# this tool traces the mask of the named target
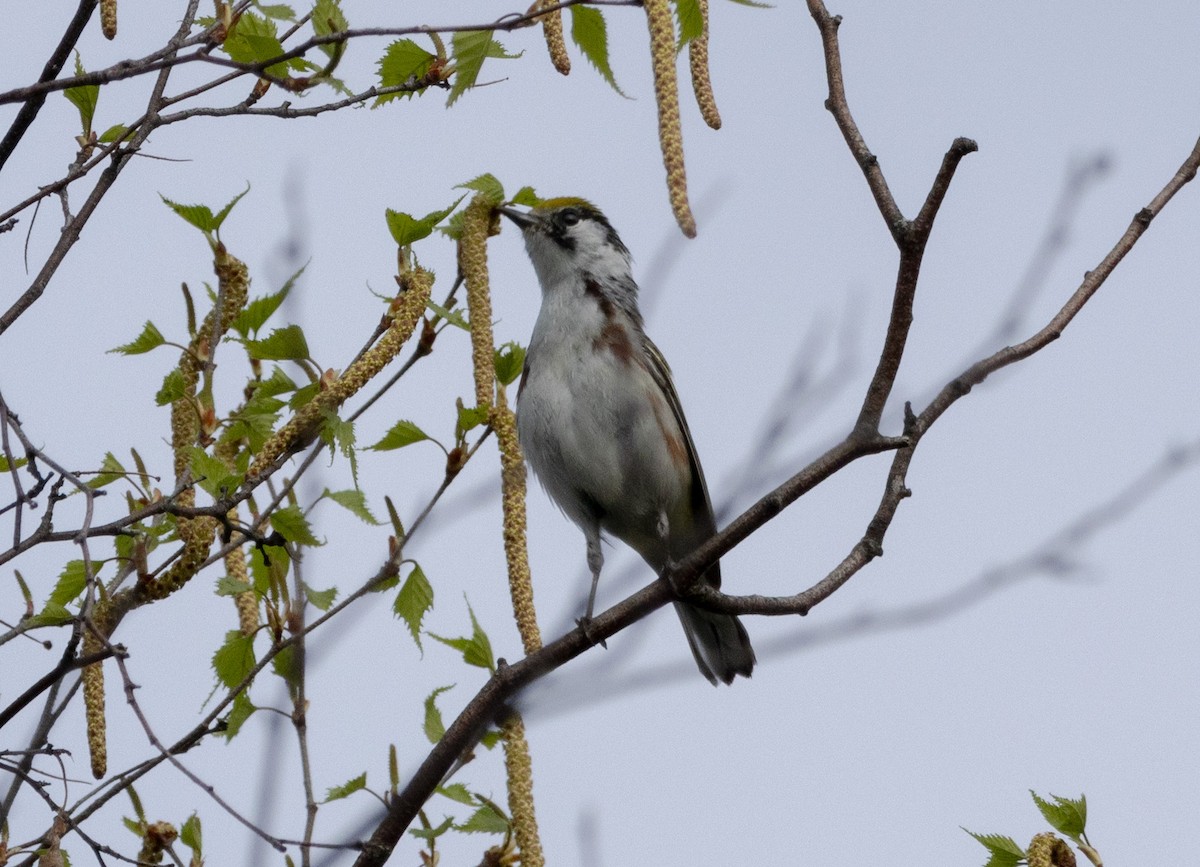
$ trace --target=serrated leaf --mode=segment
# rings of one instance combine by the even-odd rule
[[[431,744],[437,744],[445,734],[445,728],[440,711],[436,705],[436,700],[439,695],[453,688],[453,684],[435,688],[424,701],[425,714],[423,727],[425,735]]]
[[[511,203],[531,207],[536,207],[542,200],[531,186],[523,186],[511,200]],[[583,7],[570,7],[573,8],[585,8]]]
[[[325,590],[317,590],[305,584],[305,591],[309,602],[320,611],[328,611],[335,600],[338,593],[336,586],[331,587]]]
[[[329,788],[326,793],[323,803],[327,803],[344,798],[355,792],[365,789],[367,775],[364,771],[362,774],[353,778],[342,785]]]
[[[99,92],[99,85],[93,84],[89,85],[80,85],[63,90],[64,95],[79,111],[82,127],[82,132],[85,137],[90,135]],[[81,76],[86,74],[78,51],[75,51],[75,76]]]
[[[64,624],[73,620],[74,615],[62,605],[48,602],[42,611],[30,618],[26,619],[23,623],[31,627],[50,626],[56,626]]]
[[[468,608],[473,628],[472,637],[451,638],[428,633],[434,639],[461,652],[465,663],[474,666],[484,668],[494,673],[495,668],[494,657],[489,638],[480,626],[469,603]]]
[[[674,0],[675,6],[676,18],[678,25],[678,47],[682,48],[689,42],[701,35],[703,28],[703,17],[698,0]]]
[[[49,602],[58,606],[63,607],[77,599],[83,592],[86,587],[87,576],[86,563],[82,560],[71,560],[65,565],[49,597]]]
[[[395,87],[417,82],[424,79],[436,57],[410,39],[401,39],[390,44],[383,55],[377,63],[380,87]],[[372,104],[372,109],[401,96],[410,98],[415,95],[415,91],[380,94]]]
[[[370,525],[377,526],[381,523],[373,514],[368,507],[365,494],[362,490],[352,489],[334,492],[326,489],[323,495],[345,508],[365,523]]]
[[[420,566],[415,564],[400,590],[393,605],[393,612],[405,622],[418,648],[423,650],[420,638],[420,632],[422,621],[426,613],[433,608],[434,593],[431,585]]]
[[[1086,820],[1086,800],[1082,797],[1078,800],[1064,798],[1051,794],[1054,804],[1040,797],[1034,790],[1029,791],[1036,805],[1048,823],[1057,831],[1077,842],[1085,830]]]
[[[255,3],[256,8],[268,17],[288,21],[296,21],[296,14],[292,7],[286,4],[269,4]]]
[[[132,342],[108,350],[109,354],[116,353],[126,355],[134,355],[146,353],[166,343],[166,339],[157,328],[152,321],[147,320],[141,333]]]
[[[108,451],[102,461],[99,473],[87,483],[89,488],[98,489],[105,487],[113,482],[126,476],[125,468],[112,453]]]
[[[589,62],[609,85],[621,96],[627,96],[616,82],[609,60],[607,26],[605,18],[599,9],[586,6],[574,6],[570,8],[571,20],[571,37]],[[518,201],[515,197],[514,203],[535,206],[537,202]]]
[[[122,124],[115,124],[109,128],[99,136],[99,142],[105,144],[114,142],[122,138],[126,135],[128,128]]]
[[[489,803],[479,807],[465,822],[455,826],[456,830],[468,833],[484,833],[505,834],[510,830],[510,824],[506,817],[500,815]]]
[[[385,451],[398,449],[429,439],[428,435],[412,421],[401,420],[391,427],[381,440],[368,448],[378,451]]]
[[[435,827],[429,828],[410,828],[409,833],[415,837],[427,840],[434,839],[442,835],[452,827],[453,823],[452,817],[446,817],[444,821]]]
[[[184,397],[186,388],[183,373],[177,368],[173,368],[164,378],[163,383],[155,397],[156,406],[164,406]]]
[[[275,24],[272,19],[248,11],[241,15],[229,32],[222,46],[231,59],[240,63],[257,64],[279,56],[284,53],[284,49],[278,37]],[[276,63],[264,70],[273,75],[287,75],[287,68],[304,68],[295,59],[282,63]]]
[[[963,830],[987,848],[990,858],[983,867],[1014,867],[1025,860],[1026,852],[1011,837],[995,834],[978,834],[963,828]]]
[[[288,406],[294,410],[298,409],[306,405],[314,399],[320,392],[320,386],[318,382],[312,382],[297,389],[288,402]]]
[[[400,246],[410,245],[430,235],[436,226],[459,205],[465,196],[461,196],[447,208],[432,212],[419,219],[415,218],[408,214],[390,209],[386,210],[386,219],[389,230],[395,242]]]
[[[480,738],[480,744],[489,750],[493,749],[501,741],[503,736],[501,732],[493,729],[486,732]]]
[[[228,575],[224,575],[217,580],[215,590],[217,595],[230,597],[240,595],[241,593],[250,591],[254,589],[252,585],[248,582],[238,580]]]
[[[225,205],[214,217],[215,227],[214,231],[219,231],[220,227],[234,207],[250,190],[250,185],[247,181],[247,188],[238,194]]]
[[[187,205],[172,201],[160,193],[160,198],[171,210],[187,222],[203,232],[211,234],[216,230],[215,217],[211,209],[206,205],[199,204],[193,205]]]
[[[501,204],[505,199],[503,185],[495,176],[489,173],[484,173],[471,180],[458,185],[458,188],[463,188],[475,191],[497,205]]]
[[[230,712],[225,721],[225,729],[223,733],[227,741],[231,741],[238,733],[245,722],[258,708],[254,706],[244,692],[238,694],[233,701]]]
[[[451,106],[461,95],[474,86],[485,58],[497,58],[510,59],[521,56],[508,54],[501,44],[493,38],[493,30],[482,31],[458,31],[453,34],[451,42],[455,68],[456,69],[447,102],[447,107]]]
[[[236,489],[242,480],[241,475],[231,471],[222,460],[212,456],[200,447],[192,447],[189,464],[193,478],[198,486],[212,497],[219,498],[226,492]]]
[[[320,546],[324,544],[314,536],[308,521],[298,505],[294,505],[279,509],[270,516],[270,522],[273,529],[278,532],[288,541],[295,544],[311,546]]]
[[[248,303],[244,309],[239,312],[232,325],[233,329],[243,337],[247,337],[250,332],[256,333],[278,309],[289,294],[295,283],[304,272],[306,264],[293,274],[277,292],[255,298]]]
[[[488,417],[488,409],[485,407],[471,407],[459,406],[457,410],[457,425],[460,432],[465,433],[486,422]]]
[[[269,336],[261,340],[245,340],[244,343],[250,358],[260,360],[305,360],[310,358],[310,353],[303,330],[299,325],[290,325],[272,331]]]
[[[448,309],[434,301],[427,301],[427,307],[447,322],[452,325],[466,331],[470,331],[469,323],[463,314],[460,309]]]
[[[509,341],[495,351],[494,362],[497,379],[505,386],[509,385],[519,377],[523,371],[526,349],[514,341]]]
[[[0,472],[8,472],[14,468],[18,469],[28,464],[28,458],[15,458],[11,465],[6,456],[0,454]]]
[[[312,10],[311,19],[314,33],[320,36],[343,32],[349,29],[349,25],[338,0],[317,0]],[[344,44],[329,43],[318,46],[328,57],[332,58],[340,51],[344,49]]]
[[[255,398],[261,396],[270,397],[296,390],[297,384],[278,366],[273,366],[271,376],[259,382],[255,388]]]
[[[202,832],[201,821],[194,811],[179,829],[179,838],[182,843],[199,856],[202,852]]]
[[[224,686],[231,688],[240,684],[254,667],[256,663],[252,636],[243,635],[238,629],[226,632],[225,643],[213,654],[212,665],[218,679]]]
[[[477,806],[477,800],[462,783],[452,783],[438,788],[434,792],[464,805],[473,806]]]

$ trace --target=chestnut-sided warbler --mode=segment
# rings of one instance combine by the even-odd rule
[[[500,210],[519,226],[542,289],[542,304],[528,348],[517,403],[517,428],[524,455],[551,498],[584,532],[592,583],[583,625],[591,619],[602,562],[601,531],[616,536],[638,552],[658,574],[684,557],[717,532],[703,474],[668,366],[643,329],[629,252],[605,216],[589,202],[575,198],[547,199],[527,213],[505,207]],[[746,631],[736,616],[711,612],[683,602],[674,603],[699,669],[712,683],[730,683],[736,675],[750,676],[756,659]],[[700,580],[712,587],[720,587],[719,564],[714,563]]]

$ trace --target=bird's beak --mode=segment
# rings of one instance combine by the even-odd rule
[[[519,211],[507,206],[504,206],[497,209],[504,215],[514,222],[518,228],[524,231],[536,224],[536,219],[529,214]]]

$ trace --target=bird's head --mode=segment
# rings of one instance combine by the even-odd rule
[[[563,197],[544,200],[526,213],[510,207],[503,207],[499,210],[522,230],[528,252],[544,290],[568,279],[586,279],[631,281],[631,257],[627,248],[604,214],[583,198]]]

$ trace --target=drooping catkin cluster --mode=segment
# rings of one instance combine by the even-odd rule
[[[489,421],[496,435],[501,456],[502,482],[503,536],[512,603],[524,650],[527,655],[541,649],[542,643],[536,618],[526,536],[526,472],[517,432],[515,416],[501,387],[498,401],[489,414]]]
[[[253,635],[260,624],[257,596],[252,589],[234,595],[234,600],[238,618],[240,632],[247,636]],[[240,584],[250,584],[250,579],[244,547],[238,546],[231,549],[224,558],[226,572],[230,579]],[[235,439],[223,439],[215,446],[214,453],[230,470],[234,470],[239,444]],[[228,510],[227,517],[231,523],[236,523],[239,516],[237,506]]]
[[[709,38],[709,15],[708,0],[697,0],[702,22],[701,33],[689,42],[689,63],[693,89],[701,114],[707,125],[713,129],[721,129],[721,120],[712,88],[709,70],[708,42]]]
[[[100,17],[102,32],[105,37],[110,40],[114,39],[117,33],[117,0],[100,0]]]
[[[464,211],[458,254],[460,271],[465,281],[471,330],[473,368],[476,391],[476,404],[480,407],[492,407],[495,390],[494,343],[487,259],[487,238],[499,231],[495,203],[488,197],[477,193]]]
[[[514,834],[519,848],[522,867],[544,867],[545,859],[540,843],[532,790],[532,764],[522,717],[514,712],[503,723],[501,728],[505,752],[505,761],[508,796]]]
[[[249,280],[247,267],[218,243],[213,260],[223,307],[209,313],[181,356],[178,368],[183,382],[183,393],[171,406],[173,464],[177,486],[182,489],[175,499],[176,505],[186,509],[196,506],[190,468],[191,449],[201,441],[203,416],[212,414],[212,406],[203,406],[197,389],[206,360],[210,357],[215,342],[222,338],[248,300]],[[92,628],[85,630],[83,646],[85,655],[100,651],[125,613],[143,604],[165,598],[187,583],[201,567],[216,536],[217,522],[209,517],[191,518],[179,515],[175,531],[183,544],[179,556],[163,575],[157,578],[142,575],[133,587],[101,600],[96,606],[92,619]],[[106,735],[102,663],[94,663],[83,670],[85,711],[92,771],[97,780],[106,774]]]
[[[541,17],[544,36],[550,57],[556,70],[563,75],[569,75],[571,68],[570,59],[566,49],[562,19],[562,9],[555,9]],[[557,0],[538,0],[536,7],[540,9],[556,4]]]
[[[433,282],[433,274],[417,266],[401,274],[401,293],[393,300],[390,312],[391,324],[375,344],[365,352],[313,400],[300,409],[282,428],[270,437],[254,458],[247,474],[247,479],[255,479],[272,466],[275,461],[311,440],[320,427],[324,413],[334,410],[357,392],[394,358],[413,333],[429,301]]]
[[[686,237],[696,237],[696,225],[688,200],[676,72],[675,31],[669,0],[645,0],[644,5],[650,33],[651,55],[658,113],[660,146],[662,151],[670,200],[678,224]]]

